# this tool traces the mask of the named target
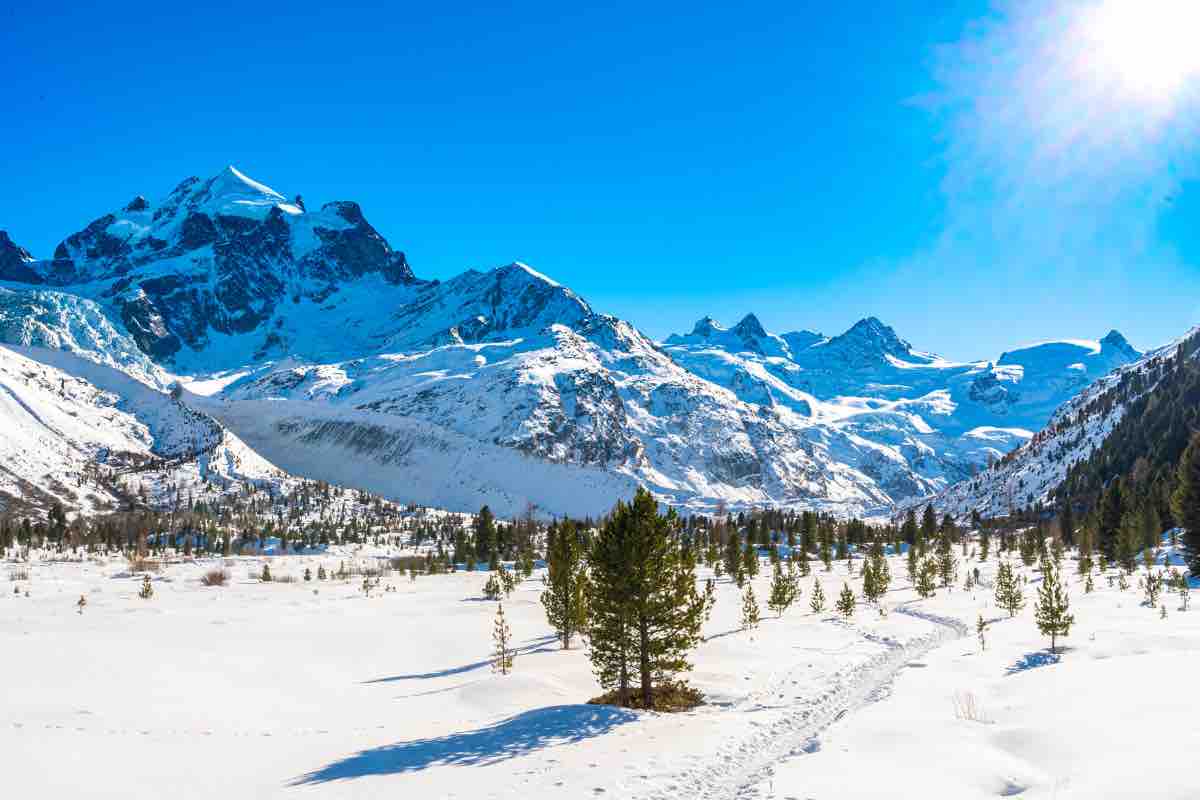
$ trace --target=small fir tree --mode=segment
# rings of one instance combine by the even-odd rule
[[[269,563],[264,563],[262,571],[260,575],[260,581],[265,583],[266,582],[272,582],[272,575],[270,569]]]
[[[844,583],[844,587],[839,596],[836,606],[837,611],[846,619],[851,618],[854,614],[856,602],[854,593],[850,588],[848,583]]]
[[[492,663],[493,672],[498,672],[506,676],[513,668],[514,652],[511,646],[511,632],[503,612],[502,603],[498,603],[493,629],[493,641],[494,645]]]
[[[752,584],[747,584],[743,597],[741,620],[742,630],[752,630],[758,626],[760,621],[760,614],[757,603]]]
[[[931,556],[923,560],[919,565],[916,584],[914,588],[919,596],[924,599],[934,596],[936,592],[936,576],[938,571],[936,560]]]
[[[816,579],[810,601],[810,608],[814,614],[819,614],[823,612],[825,607],[825,596],[820,581]]]
[[[150,576],[146,573],[143,577],[142,585],[137,595],[142,599],[147,600],[152,598],[154,594],[154,590],[152,586]]]
[[[1041,634],[1051,638],[1051,652],[1056,653],[1057,638],[1068,636],[1075,617],[1069,613],[1069,601],[1065,588],[1059,578],[1058,570],[1050,559],[1044,559],[1042,563],[1043,580],[1038,590],[1038,598],[1035,608],[1035,621]]]
[[[986,639],[985,635],[986,631],[986,624],[981,613],[977,615],[976,631],[981,651],[981,652],[986,650]]]
[[[997,606],[1008,612],[1010,617],[1014,616],[1023,608],[1025,603],[1021,586],[1016,577],[1009,562],[1003,561],[998,570],[994,588],[994,596]]]
[[[777,563],[774,569],[768,603],[768,607],[776,613],[777,617],[781,617],[783,612],[790,606],[793,600],[792,586]]]

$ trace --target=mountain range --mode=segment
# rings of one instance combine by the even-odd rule
[[[289,198],[229,167],[208,179],[188,178],[155,203],[140,195],[62,240],[50,258],[38,259],[0,231],[0,423],[16,432],[0,449],[0,490],[9,500],[57,498],[77,508],[104,507],[119,499],[69,485],[93,463],[119,471],[148,461],[186,471],[193,486],[292,474],[367,489],[398,500],[472,511],[487,503],[499,513],[599,514],[643,484],[666,502],[694,510],[782,505],[861,515],[882,512],[943,491],[1030,440],[1062,405],[1111,371],[1143,357],[1115,330],[1098,340],[1054,341],[1016,348],[993,359],[956,363],[917,349],[873,316],[832,337],[805,330],[771,334],[750,314],[729,329],[706,316],[689,332],[655,342],[628,321],[598,312],[576,293],[522,263],[464,273],[445,281],[422,280],[352,201],[333,201],[310,211],[301,196]]]

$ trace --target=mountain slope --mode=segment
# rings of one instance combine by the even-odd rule
[[[1170,471],[1194,429],[1200,388],[1196,362],[1199,328],[1164,346],[1153,350],[1099,380],[1062,405],[1032,440],[977,476],[947,489],[934,499],[935,506],[960,516],[978,510],[983,516],[1002,516],[1037,503],[1051,503],[1057,495],[1093,499],[1110,479],[1132,472],[1136,461],[1145,461],[1144,471]]]
[[[1065,398],[1138,354],[1115,332],[1102,341],[1053,343],[1012,351],[995,362],[954,363],[917,350],[874,317],[833,338],[806,331],[771,335],[752,314],[728,330],[706,317],[688,334],[655,344],[628,322],[597,313],[570,289],[520,263],[462,274],[443,282],[420,280],[352,202],[332,202],[314,211],[229,167],[206,181],[191,177],[153,204],[141,196],[65,239],[49,260],[35,260],[5,235],[0,244],[0,341],[72,353],[160,393],[177,381],[187,387],[172,408],[197,414],[294,474],[366,487],[393,497],[470,511],[487,502],[500,513],[520,513],[531,503],[547,514],[601,513],[637,485],[647,485],[665,501],[698,509],[783,504],[854,514],[878,512],[944,488],[1027,439]],[[158,458],[170,450],[152,432],[137,445]]]

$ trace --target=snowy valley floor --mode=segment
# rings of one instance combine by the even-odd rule
[[[492,675],[488,661],[495,604],[480,599],[481,573],[388,580],[398,591],[363,596],[361,582],[259,583],[260,559],[238,558],[226,587],[204,588],[199,578],[221,560],[173,564],[156,576],[153,599],[141,600],[123,562],[34,563],[29,581],[0,583],[0,762],[5,795],[30,798],[457,798],[983,798],[1196,797],[1194,762],[1200,739],[1189,691],[1200,648],[1200,607],[1182,613],[1178,595],[1165,594],[1168,617],[1144,606],[1136,587],[1123,592],[1098,579],[1095,593],[1085,596],[1071,561],[1064,565],[1077,622],[1059,659],[1050,658],[1032,620],[1037,574],[1028,569],[1027,608],[1013,620],[993,605],[990,589],[941,591],[933,599],[917,600],[907,585],[903,560],[893,558],[887,617],[861,603],[849,623],[808,609],[813,579],[820,578],[830,606],[847,575],[844,562],[802,581],[804,596],[781,620],[768,613],[755,633],[738,631],[741,595],[728,578],[719,582],[719,599],[690,679],[710,703],[688,714],[657,715],[582,704],[598,692],[583,647],[561,652],[543,617],[540,574],[522,584],[504,606],[519,647],[514,675]],[[334,568],[348,553],[270,558],[275,576]],[[972,694],[982,720],[956,719],[954,700]],[[982,654],[973,631],[978,613],[991,622]],[[768,568],[754,583],[760,602],[768,596]],[[82,616],[73,606],[81,593],[89,600]],[[982,565],[988,581],[997,562]]]

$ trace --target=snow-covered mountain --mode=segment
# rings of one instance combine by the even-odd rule
[[[1051,501],[1051,496],[1063,483],[1072,467],[1092,456],[1124,418],[1132,403],[1154,392],[1165,375],[1171,360],[1177,358],[1181,347],[1200,333],[1200,328],[1194,328],[1184,336],[1140,356],[1137,360],[1122,366],[1089,385],[1058,408],[1043,427],[1024,445],[979,474],[945,489],[932,499],[936,508],[960,517],[976,511],[985,516],[1005,516],[1016,510]]]
[[[180,403],[290,473],[366,488],[407,501],[473,511],[486,502],[500,513],[518,513],[532,502],[545,514],[601,513],[640,483],[670,502],[696,508],[782,504],[862,514],[936,492],[1028,439],[1060,403],[1138,353],[1115,332],[1099,342],[1055,342],[1014,350],[991,362],[953,363],[914,348],[872,317],[833,338],[806,331],[770,335],[752,314],[728,330],[706,316],[687,334],[656,344],[626,321],[598,313],[572,291],[521,263],[465,273],[444,282],[420,280],[352,202],[332,202],[314,211],[229,167],[207,181],[191,177],[157,203],[140,196],[61,242],[51,259],[39,261],[0,233],[0,340],[21,347],[20,356],[59,348],[161,393],[176,380],[185,387]],[[166,451],[151,432],[143,447]],[[46,368],[71,371],[43,358]]]

